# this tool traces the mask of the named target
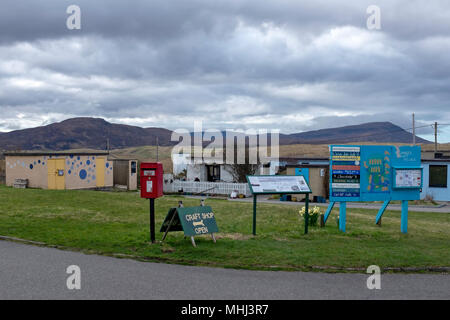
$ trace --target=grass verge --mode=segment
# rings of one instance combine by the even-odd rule
[[[137,193],[62,190],[16,189],[0,186],[0,235],[31,240],[50,246],[120,257],[129,257],[141,260],[183,264],[266,270],[313,270],[336,271],[361,271],[373,264],[378,265],[385,270],[432,270],[437,267],[448,267],[450,263],[450,214],[410,212],[408,234],[400,233],[400,212],[388,211],[384,215],[382,228],[374,224],[376,210],[348,209],[347,230],[345,234],[338,231],[335,220],[338,211],[333,212],[325,228],[310,228],[309,235],[303,235],[303,223],[298,214],[299,207],[274,204],[258,204],[257,236],[251,236],[252,204],[224,200],[208,199],[207,204],[213,207],[220,231],[215,245],[208,236],[196,237],[197,248],[193,248],[189,240],[184,238],[182,232],[170,233],[163,244],[149,245],[148,201],[141,199]],[[176,206],[178,200],[183,200],[185,206],[198,205],[198,200],[171,196],[166,196],[156,200],[156,223],[158,230],[170,207]]]

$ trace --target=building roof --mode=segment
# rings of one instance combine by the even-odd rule
[[[439,159],[422,159],[421,162],[424,163],[450,163],[450,158],[443,158]]]
[[[21,152],[5,152],[4,155],[7,156],[61,156],[78,155],[82,156],[91,155],[109,155],[109,152],[105,151],[97,151],[75,152],[56,152],[34,151],[23,151]]]
[[[286,167],[289,168],[327,168],[330,166],[327,164],[321,164],[314,163],[310,164],[287,164]]]

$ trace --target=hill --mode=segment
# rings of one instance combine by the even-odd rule
[[[280,135],[280,145],[293,144],[321,144],[344,143],[358,142],[395,143],[412,143],[412,134],[405,130],[389,122],[374,122],[363,124],[311,131],[286,135]],[[429,141],[416,136],[416,143],[429,143]]]
[[[160,146],[172,146],[176,144],[170,141],[172,131],[162,128],[146,128],[121,124],[110,123],[100,118],[90,118],[85,117],[69,119],[61,122],[39,127],[20,130],[4,133],[0,133],[0,149],[9,150],[44,150],[93,149],[106,149],[109,139],[109,149],[118,149],[134,147],[156,145],[157,137]],[[280,145],[305,144],[320,144],[363,142],[386,143],[412,143],[412,134],[389,122],[374,122],[357,125],[319,130],[290,134],[280,134]],[[430,143],[426,140],[417,137],[417,143]]]
[[[108,138],[110,149],[116,149],[135,146],[150,145],[155,145],[158,136],[160,146],[171,145],[170,141],[171,131],[163,128],[144,128],[133,126],[118,124],[113,124],[99,118],[73,118],[61,122],[39,127],[21,130],[0,134],[0,149],[11,150],[62,150],[86,148],[97,149],[106,149]]]

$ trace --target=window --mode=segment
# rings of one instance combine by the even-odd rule
[[[207,170],[207,181],[209,182],[213,182],[220,181],[220,166],[218,165],[208,165],[206,166]]]
[[[429,187],[442,188],[447,188],[447,174],[448,166],[446,165],[430,165],[429,170]]]

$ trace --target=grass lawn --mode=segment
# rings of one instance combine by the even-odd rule
[[[16,189],[0,186],[0,235],[32,240],[84,252],[111,255],[131,255],[139,259],[185,264],[254,269],[287,270],[311,270],[317,267],[334,268],[366,268],[373,263],[383,268],[414,267],[420,268],[450,266],[450,214],[410,212],[408,234],[400,233],[400,212],[386,211],[381,228],[374,224],[376,210],[348,209],[347,218],[347,233],[338,232],[335,220],[338,211],[333,212],[325,228],[312,227],[308,235],[303,235],[303,222],[298,214],[299,207],[276,204],[258,204],[257,237],[251,236],[252,204],[214,199],[208,199],[205,203],[213,208],[220,231],[215,245],[208,236],[196,237],[197,248],[193,248],[189,239],[184,239],[182,232],[169,233],[165,244],[149,245],[148,200],[141,199],[137,193],[122,192],[74,191],[61,191],[30,189]],[[185,206],[199,205],[199,201],[175,196],[166,196],[156,200],[156,220],[157,232],[170,207],[176,206],[178,200],[183,200]],[[157,239],[161,238],[162,234],[158,234]]]

